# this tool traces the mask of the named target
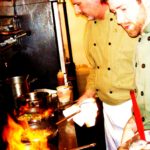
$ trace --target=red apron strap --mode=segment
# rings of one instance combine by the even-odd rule
[[[134,90],[130,91],[130,95],[132,100],[133,108],[133,110],[134,114],[137,127],[140,137],[141,140],[147,140],[145,139],[144,128],[141,115],[140,112],[140,110],[137,103],[134,91],[132,91]]]

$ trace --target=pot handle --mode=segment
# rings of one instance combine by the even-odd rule
[[[39,79],[36,77],[30,79],[30,75],[28,74],[27,74],[26,78],[25,78],[29,85],[30,85],[36,81]]]
[[[96,145],[96,143],[92,143],[90,144],[79,147],[70,149],[68,150],[81,150],[93,147],[97,146]]]
[[[79,111],[76,112],[64,118],[57,122],[56,121],[56,125],[58,125],[62,123],[75,115],[81,112]]]

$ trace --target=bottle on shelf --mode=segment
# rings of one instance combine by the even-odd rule
[[[64,73],[60,70],[59,71],[57,74],[57,82],[58,86],[65,85],[64,77]]]

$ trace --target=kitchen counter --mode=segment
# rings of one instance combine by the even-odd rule
[[[70,121],[65,121],[58,126],[59,134],[59,150],[67,150],[78,147],[77,144],[76,133],[74,125],[74,123],[71,119]],[[59,116],[59,119],[62,119],[63,117],[64,116]]]

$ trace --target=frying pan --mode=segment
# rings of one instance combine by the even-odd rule
[[[49,132],[48,139],[50,140],[54,138],[54,136],[55,138],[58,132],[58,126],[64,122],[68,119],[72,117],[81,111],[77,111],[79,112],[76,112],[67,117],[60,120],[56,122],[54,120],[51,116],[49,117],[39,119],[35,118],[34,120],[34,117],[31,119],[24,121],[26,120],[22,120],[18,118],[18,119],[20,122],[24,127],[24,128],[29,127],[34,131],[35,130],[47,130],[45,131]],[[37,115],[37,109],[35,114],[35,112],[33,113],[29,112],[31,113],[26,115],[33,115],[31,116]],[[27,142],[27,143],[29,142],[27,139],[24,141],[22,142]]]
[[[33,92],[27,93],[27,102],[29,105],[29,109],[28,109],[22,114],[20,115],[28,114],[26,115],[36,116],[36,118],[34,118],[34,117],[28,120],[28,124],[31,129],[35,130],[39,129],[40,130],[45,129],[50,133],[48,137],[48,140],[54,139],[56,136],[58,132],[58,126],[62,123],[64,122],[71,117],[72,117],[79,112],[77,112],[67,117],[62,119],[57,122],[56,123],[56,119],[54,115],[54,111],[57,110],[57,97],[56,93],[52,93],[53,95],[53,99],[51,93],[47,92],[47,90],[40,89]],[[43,117],[39,119],[37,119],[38,117],[37,118],[38,113],[39,115],[43,113],[49,109],[52,110],[50,114],[46,117]],[[40,102],[41,98],[43,100]],[[28,143],[28,141],[23,141],[26,142]],[[51,95],[50,96],[50,97],[47,96]],[[54,97],[54,102],[53,100]]]

